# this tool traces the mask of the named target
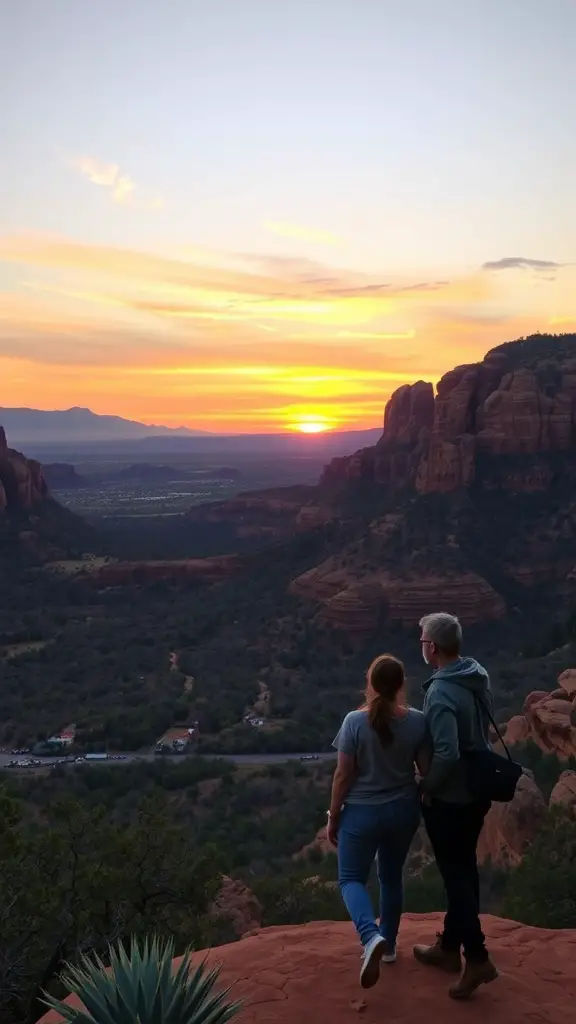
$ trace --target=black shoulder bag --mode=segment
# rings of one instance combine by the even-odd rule
[[[467,766],[468,785],[473,799],[505,803],[511,801],[514,797],[519,780],[523,772],[522,766],[513,760],[509,751],[487,705],[475,694],[473,694],[482,735],[484,736],[484,725],[481,713],[481,707],[485,710],[492,725],[506,753],[506,757],[501,756],[489,747],[485,750],[464,752],[461,755]]]

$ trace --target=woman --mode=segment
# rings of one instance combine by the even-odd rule
[[[338,751],[338,760],[333,782],[331,804],[328,814],[328,839],[338,850],[339,883],[344,902],[364,947],[360,980],[362,987],[369,988],[378,982],[381,961],[395,963],[396,943],[403,905],[403,867],[412,841],[420,823],[421,810],[416,778],[415,764],[424,775],[428,762],[428,743],[423,713],[406,706],[404,699],[405,673],[403,663],[389,654],[377,658],[368,669],[365,702],[361,708],[347,715],[333,744]],[[380,890],[380,928],[376,922],[366,883],[376,855]]]

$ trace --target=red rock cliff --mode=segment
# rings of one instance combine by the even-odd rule
[[[414,486],[419,493],[447,492],[467,487],[480,478],[483,485],[523,491],[546,490],[555,472],[549,458],[552,453],[576,453],[576,334],[557,337],[537,336],[502,346],[489,352],[481,363],[458,366],[439,381],[435,398],[432,386],[421,381],[396,390],[386,408],[383,437],[374,448],[365,449],[348,458],[333,460],[323,474],[321,485],[334,490],[361,479],[397,487]],[[503,456],[535,456],[527,465],[512,465]],[[488,472],[484,463],[487,458],[492,461]]]
[[[20,453],[8,447],[4,429],[0,425],[0,511],[9,508],[19,508],[28,510],[41,503],[48,495],[48,490],[40,463],[34,460],[30,460]]]

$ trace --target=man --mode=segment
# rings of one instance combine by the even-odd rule
[[[479,879],[477,861],[477,845],[490,802],[473,800],[467,782],[467,767],[462,755],[466,752],[485,749],[488,745],[488,709],[492,712],[492,696],[487,671],[474,659],[461,657],[462,628],[456,616],[445,613],[434,613],[420,620],[422,654],[425,662],[434,669],[433,675],[424,685],[424,711],[433,745],[433,755],[429,770],[421,782],[424,820],[446,891],[447,907],[443,932],[432,946],[415,946],[413,955],[420,963],[461,974],[460,979],[448,989],[453,999],[467,999],[480,985],[496,980],[498,973],[487,952],[479,917]],[[462,971],[461,948],[465,955],[465,965]]]

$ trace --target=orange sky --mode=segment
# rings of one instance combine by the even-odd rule
[[[306,427],[360,427],[380,425],[386,400],[397,385],[420,378],[434,380],[458,363],[479,359],[493,345],[538,330],[576,330],[576,204],[574,200],[576,81],[574,0],[557,0],[561,15],[536,0],[407,0],[403,3],[235,0],[198,4],[186,0],[57,0],[13,0],[4,4],[2,78],[10,109],[3,121],[0,184],[0,405],[52,408],[80,405],[145,421],[220,431],[273,431]]]
[[[365,273],[302,256],[238,254],[193,248],[163,252],[160,247],[139,251],[31,235],[0,237],[0,267],[5,273],[0,298],[0,404],[52,408],[80,405],[149,422],[230,432],[362,427],[380,424],[386,400],[398,385],[421,378],[434,381],[451,366],[480,358],[493,345],[539,329],[565,330],[576,325],[569,312],[575,277],[572,268],[499,266],[467,272]],[[295,244],[305,248],[305,230],[294,228]]]

